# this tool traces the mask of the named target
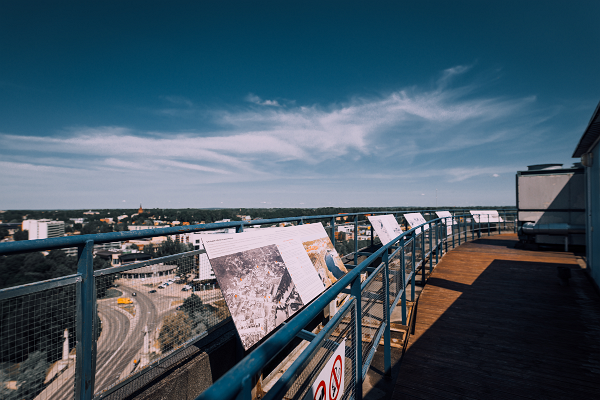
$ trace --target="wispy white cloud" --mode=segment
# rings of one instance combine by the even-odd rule
[[[246,101],[256,104],[266,106],[270,106],[281,107],[281,104],[276,100],[263,100],[258,96],[251,93],[246,96]]]
[[[23,136],[0,133],[0,153],[1,167],[42,176],[46,174],[76,174],[92,173],[121,178],[123,174],[139,176],[150,173],[165,179],[172,175],[174,180],[192,176],[198,182],[239,182],[304,179],[314,180],[353,175],[369,179],[406,179],[410,177],[438,177],[450,182],[460,182],[479,175],[494,176],[516,170],[519,163],[501,158],[514,150],[514,141],[527,133],[540,132],[547,116],[536,107],[536,97],[496,97],[478,93],[478,82],[453,87],[453,80],[459,76],[466,78],[472,66],[457,66],[443,71],[432,89],[407,88],[377,97],[356,97],[342,104],[297,106],[287,100],[284,106],[276,100],[264,100],[252,93],[245,98],[252,104],[239,108],[200,110],[187,98],[176,96],[164,96],[165,100],[176,106],[169,115],[177,119],[183,111],[189,114],[201,113],[215,128],[207,133],[206,128],[183,131],[147,131],[119,126],[69,127],[51,136]],[[498,167],[464,157],[450,157],[471,150],[473,156],[488,154]]]

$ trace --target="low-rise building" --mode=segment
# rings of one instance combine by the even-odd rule
[[[28,239],[30,240],[51,238],[56,237],[60,237],[64,236],[65,230],[65,226],[64,221],[56,221],[48,219],[42,219],[38,220],[25,220],[22,225],[22,229],[28,231]]]

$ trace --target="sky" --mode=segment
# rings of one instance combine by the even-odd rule
[[[105,0],[94,2],[0,2],[0,209],[50,209],[143,208],[330,207],[515,205],[515,174],[532,164],[577,162],[571,156],[600,98],[600,35],[597,28],[599,1],[465,1],[377,2],[330,1],[114,2]]]

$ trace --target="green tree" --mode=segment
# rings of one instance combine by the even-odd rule
[[[28,235],[28,231],[26,230],[19,230],[13,234],[13,239],[16,241],[28,240],[29,236]]]
[[[49,365],[46,359],[46,355],[39,351],[34,352],[29,354],[29,356],[19,367],[19,372],[17,376],[17,385],[18,389],[14,398],[18,399],[31,396],[34,393],[40,392],[44,386],[44,382]]]
[[[203,303],[201,298],[195,294],[192,294],[191,296],[185,299],[181,308],[189,317],[191,321],[192,335],[193,337],[207,330],[208,327],[214,325],[213,321],[215,320],[216,316],[212,306],[203,304]]]
[[[163,321],[163,325],[159,334],[158,341],[160,346],[161,352],[165,353],[187,341],[191,337],[192,331],[189,317],[184,311],[179,311],[176,313],[167,315]]]

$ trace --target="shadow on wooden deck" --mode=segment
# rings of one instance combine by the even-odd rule
[[[419,301],[416,331],[409,341],[409,346],[400,366],[395,368],[397,375],[392,399],[418,398],[423,399],[492,399],[525,398],[535,399],[600,398],[600,298],[572,253],[515,249],[517,235],[509,234],[480,239],[463,245],[444,256],[428,281]],[[557,275],[557,266],[570,268],[572,276],[569,286],[562,286]]]

